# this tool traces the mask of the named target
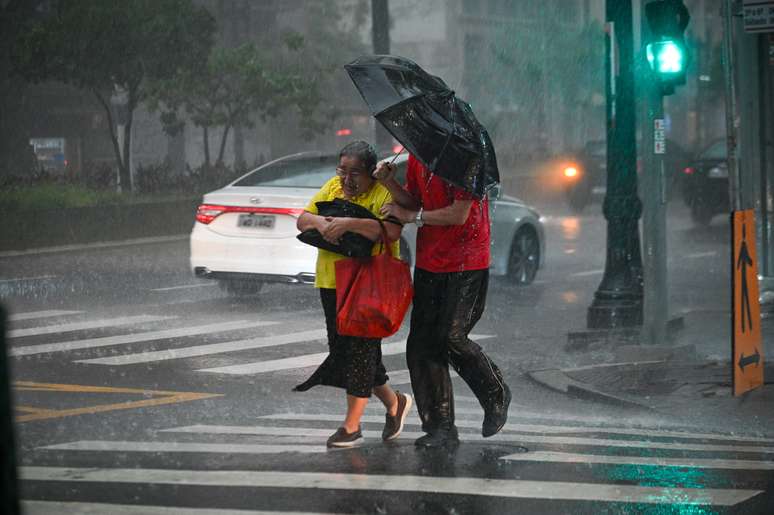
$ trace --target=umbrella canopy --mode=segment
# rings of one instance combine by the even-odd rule
[[[455,96],[454,92],[439,78],[428,73],[411,60],[397,56],[383,55],[361,56],[345,68],[374,116],[404,147],[430,170],[449,182],[481,198],[500,180],[494,148],[486,129],[478,122],[469,104]]]

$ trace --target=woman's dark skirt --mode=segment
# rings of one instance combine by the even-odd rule
[[[373,387],[383,385],[389,380],[382,362],[381,340],[339,335],[336,331],[336,289],[320,288],[321,301],[325,317],[329,348],[329,355],[309,379],[294,388],[294,391],[305,391],[317,385],[333,386],[345,389],[347,394],[357,397],[370,397]]]

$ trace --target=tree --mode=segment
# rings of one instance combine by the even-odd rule
[[[297,108],[301,113],[312,112],[321,101],[316,83],[307,81],[299,71],[276,63],[284,63],[283,59],[271,59],[252,44],[245,44],[234,48],[217,47],[212,50],[205,66],[197,70],[181,70],[174,76],[164,80],[155,81],[151,89],[150,108],[161,110],[161,119],[167,132],[174,134],[182,127],[184,114],[196,126],[202,128],[206,168],[211,166],[211,156],[209,142],[209,129],[213,127],[223,127],[215,165],[222,165],[227,141],[231,130],[236,126],[253,127],[256,114],[266,119],[291,108]],[[297,35],[287,34],[284,39],[286,49],[296,51],[302,47],[302,41]]]
[[[57,0],[52,14],[35,25],[19,39],[15,66],[30,81],[58,80],[92,92],[106,113],[112,142],[119,170],[120,185],[130,185],[129,153],[134,109],[147,98],[147,82],[170,77],[182,70],[193,70],[204,65],[210,48],[215,25],[213,17],[203,8],[194,6],[191,0]],[[125,138],[120,149],[111,101],[115,96],[125,100]]]
[[[27,83],[13,68],[11,58],[17,38],[28,30],[40,0],[11,0],[0,2],[0,174],[24,171],[24,157],[29,145],[28,107]]]

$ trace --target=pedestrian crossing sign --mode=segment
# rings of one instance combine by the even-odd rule
[[[755,222],[754,209],[733,211],[732,216],[732,332],[732,370],[733,394],[737,396],[763,385],[763,357],[761,343],[760,314],[755,233]]]

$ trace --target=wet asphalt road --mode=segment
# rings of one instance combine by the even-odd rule
[[[339,392],[321,387],[300,395],[289,390],[308,375],[326,351],[319,300],[313,288],[274,285],[252,298],[231,299],[209,282],[192,279],[187,270],[187,242],[183,239],[161,243],[0,257],[0,292],[12,316],[10,337],[23,493],[29,513],[233,513],[226,510],[340,513],[767,513],[774,504],[774,431],[764,427],[730,427],[714,414],[693,413],[692,418],[609,406],[565,397],[528,381],[524,371],[584,363],[585,356],[564,352],[568,332],[584,329],[586,311],[604,268],[605,225],[596,205],[577,217],[558,207],[546,209],[547,260],[534,285],[516,290],[500,278],[492,278],[486,314],[473,333],[503,370],[515,394],[507,430],[489,441],[479,437],[482,412],[465,385],[455,378],[458,420],[464,443],[454,452],[419,452],[411,445],[419,430],[416,412],[411,413],[403,436],[388,446],[379,440],[384,414],[374,398],[363,421],[367,444],[359,449],[325,452],[324,441],[343,417],[344,399]],[[679,205],[670,206],[670,299],[672,313],[686,314],[685,340],[704,334],[689,323],[703,315],[717,317],[728,311],[728,223],[719,217],[709,228],[695,229]],[[384,342],[385,364],[397,389],[410,390],[404,358],[406,327]],[[745,439],[740,434],[762,432],[771,438]],[[722,330],[711,349],[724,347]]]

